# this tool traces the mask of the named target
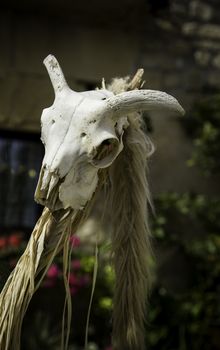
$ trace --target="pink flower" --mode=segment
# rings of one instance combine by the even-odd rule
[[[107,350],[113,350],[112,346],[108,346],[104,349]]]
[[[48,270],[47,273],[47,277],[52,278],[56,278],[58,276],[59,272],[58,266],[56,264],[52,264]]]
[[[3,236],[4,237],[0,237],[0,249],[3,248],[5,248],[7,245],[7,238]]]
[[[73,269],[75,270],[79,270],[81,267],[81,263],[79,259],[76,259],[72,261],[72,265],[71,263]]]
[[[69,279],[69,283],[71,286],[76,285],[80,284],[79,283],[79,281],[77,277],[74,273],[70,273]]]
[[[22,233],[18,231],[19,232],[15,232],[8,237],[8,243],[10,246],[17,247],[21,244],[23,235],[22,234]]]
[[[80,244],[80,238],[78,236],[74,235],[70,237],[70,242],[71,246],[76,247],[78,247]]]

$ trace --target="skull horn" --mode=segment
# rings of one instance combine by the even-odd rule
[[[69,89],[69,87],[65,79],[64,75],[60,66],[56,58],[52,55],[48,55],[44,60],[43,62],[47,70],[50,77],[51,82],[53,86],[55,94],[55,96],[60,93],[64,90]]]
[[[130,91],[124,92],[111,97],[106,100],[106,108],[107,112],[111,112],[115,113],[120,116],[131,113],[136,111],[147,110],[151,111],[156,110],[168,109],[172,112],[179,113],[183,115],[186,114],[184,110],[175,98],[168,94],[164,92],[153,90],[134,90]]]

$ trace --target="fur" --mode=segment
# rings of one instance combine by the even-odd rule
[[[130,118],[130,126],[124,136],[124,143],[125,149],[111,167],[110,172],[111,188],[109,192],[109,204],[111,204],[112,221],[113,225],[112,234],[112,246],[113,260],[116,277],[113,314],[113,339],[114,349],[121,350],[142,350],[144,347],[144,331],[145,313],[148,293],[150,285],[150,274],[149,263],[151,251],[149,238],[150,234],[147,218],[147,199],[150,201],[146,172],[146,161],[149,145],[148,140],[140,127],[135,126],[137,121]]]
[[[110,183],[107,201],[110,206],[109,211],[112,217],[112,249],[113,261],[116,277],[113,310],[113,348],[116,350],[144,350],[145,326],[145,322],[147,299],[151,283],[151,277],[149,264],[152,258],[150,240],[150,232],[148,222],[148,202],[151,206],[151,201],[147,178],[147,160],[154,150],[152,143],[146,135],[142,128],[142,119],[140,114],[136,113],[129,116],[129,126],[123,137],[124,149],[120,154],[109,170]],[[127,78],[124,87],[127,88]],[[112,85],[117,87],[117,81]],[[122,85],[120,79],[119,89]]]
[[[82,211],[58,211],[55,218],[48,209],[44,209],[43,213],[33,231],[27,247],[5,285],[0,295],[0,350],[18,350],[20,346],[20,337],[23,318],[30,301],[34,293],[38,288],[57,252],[64,248],[64,279],[66,290],[66,304],[67,316],[67,324],[63,321],[63,328],[67,328],[66,339],[62,338],[62,349],[67,349],[71,312],[71,301],[68,286],[68,278],[70,258],[68,251],[68,238],[73,226],[75,231],[87,217],[104,183],[108,182],[106,200],[108,211],[111,215],[112,223],[112,254],[116,277],[113,318],[113,345],[115,350],[144,350],[144,328],[147,297],[150,285],[149,261],[151,254],[147,209],[147,199],[150,203],[150,197],[147,180],[147,158],[152,151],[152,145],[141,128],[141,117],[138,113],[134,113],[129,116],[129,126],[123,135],[124,149],[109,169],[102,169],[99,173],[99,184],[95,194],[92,199]],[[109,90],[117,93],[129,89],[130,85],[127,78],[114,80]]]

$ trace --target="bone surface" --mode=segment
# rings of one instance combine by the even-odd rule
[[[41,119],[42,129],[41,139],[45,146],[45,155],[37,188],[35,194],[35,200],[53,210],[64,208],[82,209],[92,197],[98,182],[98,169],[109,167],[123,149],[123,132],[129,126],[127,116],[134,111],[161,109],[166,108],[174,112],[183,113],[183,109],[175,98],[163,92],[151,90],[137,90],[129,91],[116,95],[105,89],[77,93],[69,88],[59,64],[54,56],[50,55],[44,60],[55,92],[55,100],[51,107],[44,109]]]
[[[142,350],[144,342],[144,327],[146,298],[148,287],[148,268],[145,257],[150,253],[148,240],[147,205],[149,194],[147,179],[147,155],[149,155],[149,142],[146,135],[141,128],[141,115],[138,111],[166,108],[176,112],[182,112],[182,108],[173,97],[161,92],[150,90],[128,90],[140,88],[143,71],[139,70],[129,85],[126,80],[120,79],[120,87],[107,90],[103,81],[103,89],[78,93],[69,88],[56,58],[50,55],[44,60],[55,92],[55,99],[53,105],[43,111],[41,119],[42,129],[42,140],[45,146],[45,154],[35,195],[36,200],[46,206],[32,233],[27,247],[7,281],[0,295],[0,350],[19,350],[21,329],[24,316],[29,303],[58,251],[64,249],[64,275],[66,287],[68,284],[69,238],[73,230],[76,231],[88,216],[95,201],[108,180],[107,192],[104,205],[111,203],[113,210],[109,211],[114,228],[112,236],[112,250],[116,275],[113,321],[113,342],[114,350]],[[68,350],[68,332],[64,343],[62,341],[61,350]],[[71,303],[67,302],[69,308],[67,329],[70,330]]]

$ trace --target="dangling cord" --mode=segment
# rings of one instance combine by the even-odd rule
[[[99,238],[98,229],[96,232],[96,237],[95,254],[95,258],[93,272],[93,277],[92,288],[91,292],[89,305],[87,315],[86,325],[85,336],[85,341],[84,350],[87,350],[88,348],[88,340],[89,326],[91,311],[92,304],[94,295],[97,278],[98,266],[98,262],[99,248],[98,243],[100,236]],[[102,210],[101,223],[103,220],[105,215],[107,204],[105,200],[104,205],[103,212]],[[105,85],[104,79],[102,83],[104,87]],[[104,190],[106,190],[106,188],[104,185]]]
[[[85,350],[89,349],[88,348],[88,335],[90,318],[92,302],[93,302],[94,293],[96,284],[98,267],[98,236],[96,233],[96,238],[95,255],[95,259],[93,273],[93,277],[92,288],[89,305],[87,316],[86,326],[85,337]]]
[[[72,304],[70,288],[69,283],[70,269],[71,261],[71,257],[73,248],[73,244],[70,249],[70,239],[69,241],[71,234],[71,226],[70,224],[69,228],[64,245],[63,252],[63,274],[65,290],[66,294],[65,299],[63,311],[62,324],[62,328],[61,349],[63,350],[67,350],[68,348],[68,344],[69,340],[71,323],[72,309]],[[66,333],[66,338],[64,341],[65,333],[65,324],[67,328]]]

